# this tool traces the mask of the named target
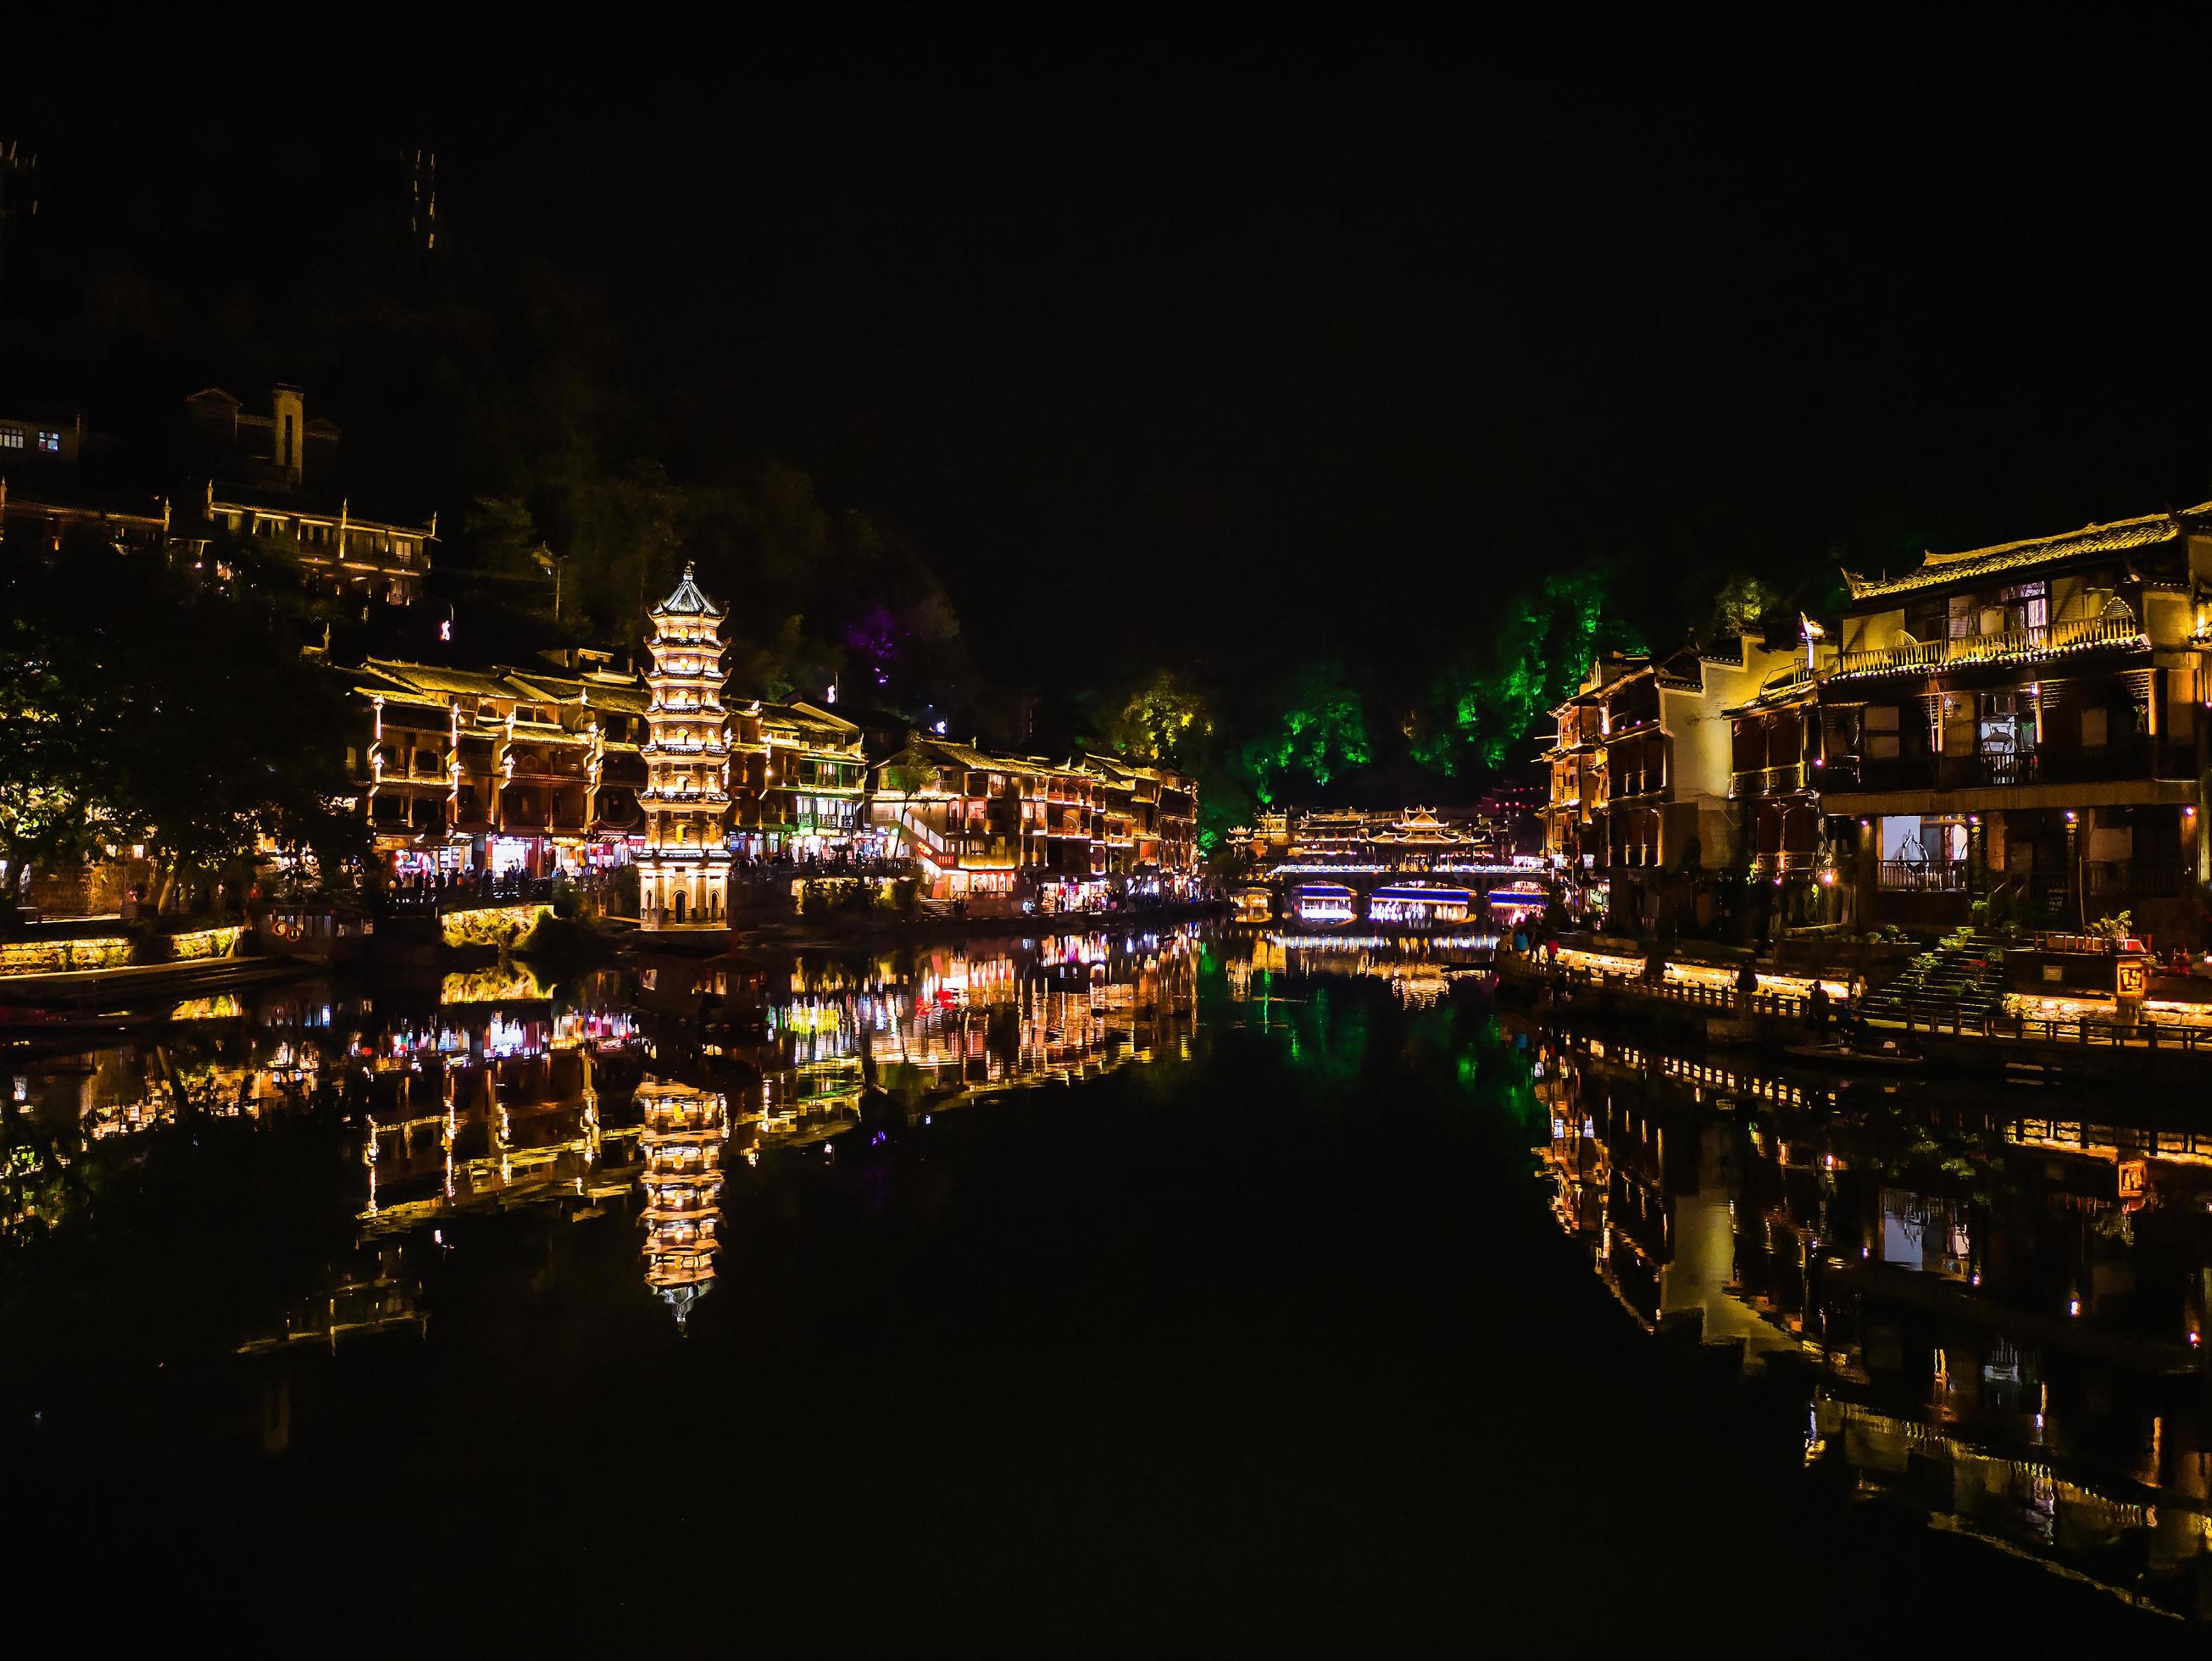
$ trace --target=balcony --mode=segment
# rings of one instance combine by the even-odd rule
[[[1878,864],[1877,887],[1888,891],[1963,893],[1969,891],[1969,863],[1962,860],[1884,860]]]
[[[2147,649],[2149,642],[2139,623],[2130,615],[2118,615],[2022,628],[1996,633],[1899,644],[1872,650],[1840,653],[1831,678],[1861,678],[1911,672],[1924,672],[1964,666],[2029,661],[2091,649]]]
[[[1792,794],[1805,788],[1805,764],[1801,762],[1760,769],[1740,770],[1731,775],[1729,794],[1731,799],[1747,799]]]
[[[2056,903],[2074,894],[2077,885],[2066,869],[2045,869],[2014,875],[1975,868],[1965,860],[1881,861],[1876,885],[1887,891],[1984,894],[1998,888],[2009,889],[2039,903]],[[2184,892],[2185,872],[2179,860],[2130,860],[2113,861],[2084,861],[2080,867],[2079,891],[2092,902],[2174,897]]]
[[[2115,861],[2086,861],[2082,867],[2082,890],[2092,900],[2123,897],[2148,898],[2173,898],[2183,892],[2183,868],[2179,861],[2131,860]]]
[[[1947,790],[2039,785],[2112,782],[2139,780],[2190,781],[2196,776],[2194,748],[2135,736],[2100,746],[1988,752],[1969,756],[1915,756],[1881,758],[1831,756],[1813,776],[1817,786],[1827,793]]]
[[[1753,874],[1771,878],[1778,875],[1804,874],[1818,871],[1823,861],[1823,855],[1817,849],[1788,849],[1777,851],[1770,849],[1756,854]]]

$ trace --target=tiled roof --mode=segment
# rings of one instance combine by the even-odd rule
[[[1801,663],[1769,677],[1753,697],[1723,711],[1729,715],[1753,713],[1810,700],[1818,691],[1819,682]]]
[[[831,734],[842,739],[856,735],[860,730],[856,725],[817,707],[801,701],[782,703],[763,700],[759,703],[759,715],[765,721],[810,728]]]
[[[2160,513],[2103,524],[2092,524],[2075,532],[1960,551],[1924,554],[1922,567],[1900,577],[1866,578],[1846,569],[1844,573],[1855,600],[1907,593],[1966,579],[2028,569],[2082,556],[2128,551],[2176,541],[2187,532],[2190,521],[2202,521],[2212,514],[2212,503],[2205,503],[2175,513]]]
[[[718,618],[724,615],[723,609],[714,605],[696,585],[694,575],[695,567],[687,562],[683,575],[676,587],[653,611],[653,615],[694,615]]]

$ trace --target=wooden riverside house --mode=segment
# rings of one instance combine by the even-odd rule
[[[2212,504],[1961,552],[1930,555],[1903,576],[1870,578],[1846,572],[1851,592],[1832,665],[1820,676],[1814,753],[1822,810],[1836,830],[1857,921],[1932,928],[1965,922],[1974,897],[2004,891],[2056,927],[2124,910],[2162,939],[2197,935],[2195,894],[2204,874],[2200,781],[2206,767],[2207,651],[2212,642]]]
[[[1770,676],[1787,671],[1793,654],[1767,648],[1746,636],[1734,653],[1685,648],[1664,659],[1615,653],[1596,658],[1577,693],[1554,711],[1557,738],[1544,757],[1550,769],[1550,796],[1543,812],[1546,853],[1566,879],[1571,908],[1609,916],[1615,930],[1689,926],[1694,920],[1698,874],[1723,867],[1732,856],[1737,828],[1728,801],[1733,755],[1729,709],[1756,694]]]
[[[579,674],[507,667],[471,669],[372,659],[347,677],[355,697],[365,705],[364,739],[348,746],[380,862],[395,879],[481,873],[533,877],[586,871],[626,861],[630,837],[643,829],[637,798],[647,780],[641,749],[647,734],[647,694],[635,675],[590,671]]]
[[[896,855],[913,859],[929,898],[964,902],[984,911],[1012,910],[1029,902],[1051,910],[1097,904],[1115,878],[1179,892],[1196,872],[1196,785],[1166,769],[1133,767],[1101,758],[1065,762],[993,752],[915,733],[901,750],[873,768],[869,820]]]

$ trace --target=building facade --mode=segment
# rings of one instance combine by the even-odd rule
[[[731,712],[732,847],[745,860],[830,858],[845,854],[866,855],[880,851],[863,810],[868,767],[860,727],[803,701],[781,704],[755,699]]]
[[[2076,926],[2124,910],[2162,940],[2195,939],[2202,928],[2197,896],[2205,876],[2203,835],[2208,648],[2212,648],[2212,503],[1993,547],[1926,556],[1918,569],[1896,578],[1846,575],[1851,589],[1832,669],[1821,678],[1818,696],[1822,806],[1852,837],[1844,871],[1863,921],[1933,928],[1966,921],[1975,899],[1992,895],[2053,926]]]
[[[1164,769],[1145,769],[994,753],[915,733],[902,749],[872,770],[868,821],[892,855],[914,860],[927,897],[1002,909],[1074,909],[1101,904],[1116,885],[1151,883],[1174,892],[1188,885],[1196,871],[1195,784]]]
[[[1596,659],[1577,695],[1554,711],[1556,740],[1545,755],[1552,782],[1544,815],[1546,854],[1565,880],[1569,909],[1604,918],[1615,931],[1686,929],[1704,921],[1709,897],[1700,879],[1725,867],[1735,854],[1736,830],[1729,800],[1734,750],[1729,710],[1755,695],[1771,675],[1788,670],[1793,656],[1745,637],[1732,654],[1684,649],[1667,658],[1613,654]]]
[[[496,877],[586,876],[626,862],[641,833],[648,693],[636,676],[601,671],[576,675],[506,667],[469,669],[372,659],[347,678],[363,710],[362,742],[349,746],[380,866],[386,877],[402,882],[488,873]]]
[[[419,519],[365,508],[338,486],[341,429],[325,419],[306,417],[304,394],[295,386],[274,386],[266,415],[252,410],[221,387],[207,387],[186,399],[186,447],[197,473],[206,481],[198,523],[179,526],[172,552],[221,577],[230,562],[244,557],[237,544],[253,543],[296,563],[311,591],[355,603],[406,607],[420,603],[438,532],[435,514]]]

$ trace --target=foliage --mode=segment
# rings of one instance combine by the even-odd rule
[[[2123,910],[2092,920],[2087,931],[2091,936],[2115,947],[2134,934],[2131,911]]]
[[[1217,726],[1211,699],[1183,673],[1164,667],[1131,692],[1115,717],[1106,734],[1106,744],[1116,754],[1143,764],[1155,764],[1190,770],[1205,757]]]
[[[357,855],[364,837],[342,743],[353,714],[342,689],[303,653],[302,625],[314,618],[292,571],[234,564],[228,583],[78,534],[57,549],[12,548],[0,567],[0,852],[11,874],[27,862],[62,866],[105,844],[149,843],[155,863],[157,904],[179,882],[241,877],[262,840],[312,853],[327,870]]]
[[[1516,745],[1540,729],[1547,713],[1575,691],[1596,651],[1636,647],[1635,637],[1607,605],[1610,575],[1601,568],[1552,573],[1529,592],[1504,605],[1476,650],[1455,662],[1436,684],[1426,704],[1413,710],[1405,724],[1409,754],[1417,764],[1435,772],[1454,776],[1474,766],[1493,772],[1507,764]]]
[[[1775,587],[1750,574],[1736,573],[1726,579],[1717,595],[1703,633],[1714,641],[1726,641],[1742,635],[1763,636],[1771,618],[1784,603],[1784,597]]]
[[[1248,742],[1241,751],[1242,770],[1260,804],[1271,804],[1285,790],[1304,784],[1323,788],[1341,774],[1366,766],[1372,757],[1362,693],[1351,682],[1341,662],[1324,659],[1302,670],[1293,687],[1293,701],[1273,731]]]
[[[2029,920],[2031,907],[2026,895],[2018,887],[2008,885],[1972,903],[1970,913],[1976,926],[2006,939],[2015,937]]]

